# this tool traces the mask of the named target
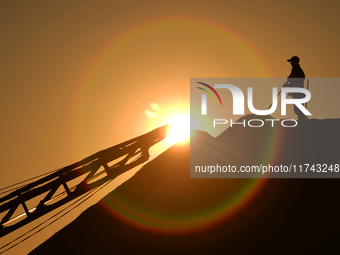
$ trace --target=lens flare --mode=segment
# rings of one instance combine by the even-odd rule
[[[168,122],[170,126],[168,133],[167,140],[170,144],[181,143],[186,143],[189,141],[190,127],[190,119],[188,115],[177,115],[171,118]]]

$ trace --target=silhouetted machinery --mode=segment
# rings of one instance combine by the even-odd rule
[[[168,132],[169,125],[165,125],[150,132],[107,149],[98,152],[78,162],[55,171],[48,175],[26,185],[20,187],[8,194],[0,198],[0,214],[4,214],[0,223],[0,238],[15,230],[59,207],[97,187],[101,186],[121,174],[149,159],[149,148],[164,139]],[[40,196],[43,198],[35,207],[29,209],[26,203],[30,200]],[[23,207],[24,213],[14,216],[13,215],[19,206]],[[61,193],[55,194],[62,187],[64,191]],[[72,187],[68,186],[72,182]]]

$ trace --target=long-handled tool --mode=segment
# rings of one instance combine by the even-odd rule
[[[309,78],[307,81],[307,91],[309,88]],[[305,107],[307,110],[307,104],[308,102],[305,103]]]
[[[309,88],[309,78],[307,81],[307,91]],[[278,98],[281,93],[281,90],[280,90],[277,96]],[[272,104],[272,102],[268,108],[269,110],[271,108]],[[307,110],[307,104],[308,102],[305,103],[305,107]]]

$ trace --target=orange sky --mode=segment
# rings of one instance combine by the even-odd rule
[[[337,47],[340,37],[338,26],[340,22],[338,12],[340,3],[333,1],[254,1],[229,3],[225,1],[173,1],[166,3],[162,1],[100,1],[0,1],[0,25],[1,37],[0,60],[1,149],[0,154],[1,170],[0,187],[8,185],[70,164],[98,151],[146,132],[162,124],[162,119],[148,119],[144,112],[152,101],[161,105],[163,116],[172,111],[188,111],[190,77],[288,77],[291,67],[285,60],[297,54],[307,77],[339,77],[339,67],[340,52]]]

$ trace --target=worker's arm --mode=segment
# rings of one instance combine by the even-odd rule
[[[291,81],[292,78],[297,77],[294,75],[296,75],[293,67],[290,74],[287,78],[287,80],[285,84],[283,84],[283,87],[290,87]]]

